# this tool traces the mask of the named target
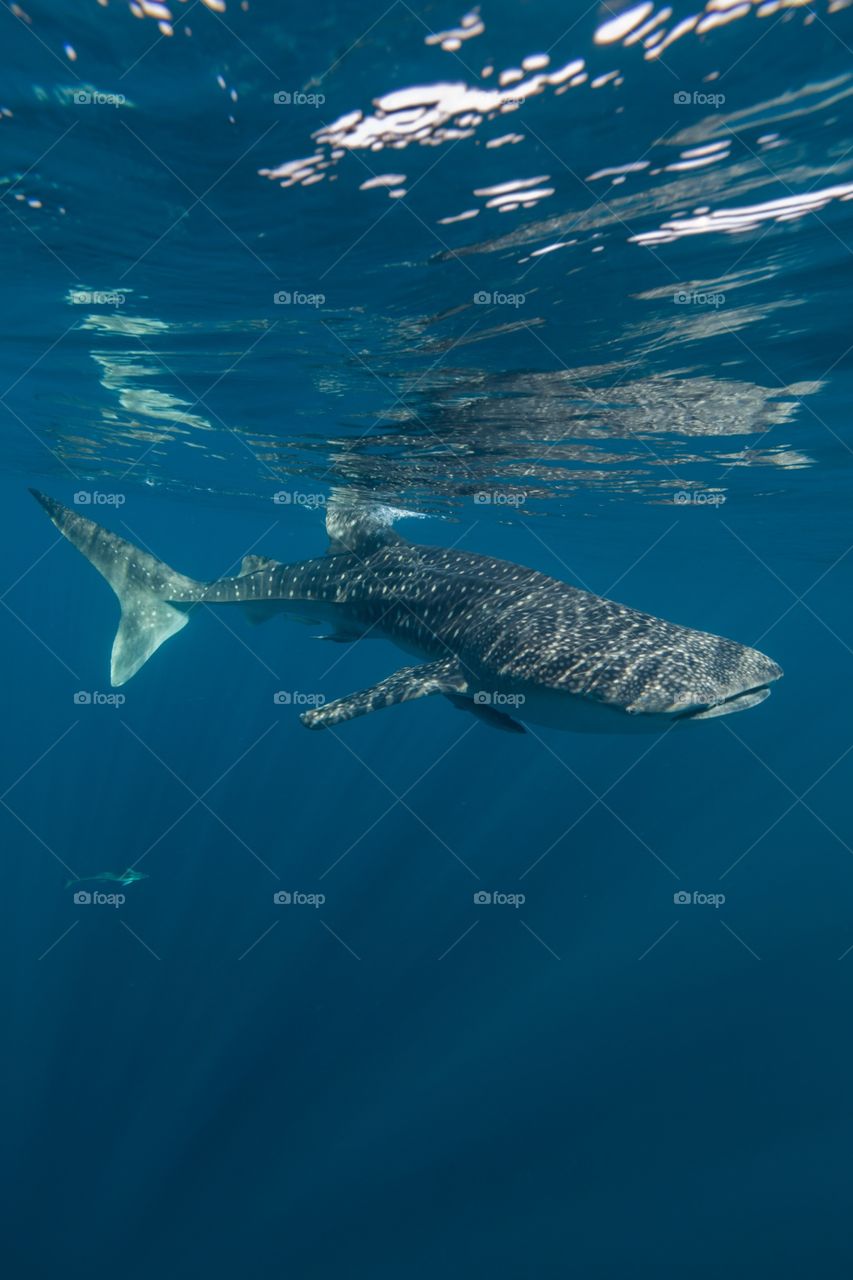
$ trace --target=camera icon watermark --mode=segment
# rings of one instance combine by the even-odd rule
[[[274,105],[286,105],[320,107],[327,101],[325,95],[320,93],[297,91],[276,91],[273,95]]]
[[[676,891],[673,895],[673,901],[675,905],[709,905],[717,909],[726,903],[726,896],[722,893],[715,893],[709,894],[698,891]]]
[[[324,705],[326,700],[325,695],[318,693],[309,693],[298,691],[279,690],[274,693],[273,698],[274,705],[302,706],[319,708]]]
[[[473,696],[474,705],[482,706],[503,707],[507,706],[515,708],[523,706],[526,700],[525,695],[516,693],[507,693],[500,691],[494,691],[476,690]]]
[[[273,893],[273,902],[277,905],[287,905],[310,906],[316,909],[325,904],[327,898],[321,893],[306,893],[299,891],[283,891]]]
[[[675,105],[683,106],[688,105],[711,106],[718,109],[726,102],[725,94],[719,93],[708,93],[701,91],[683,91],[673,93],[673,101]]]
[[[288,505],[301,506],[314,510],[325,507],[327,503],[327,496],[320,493],[280,490],[273,495],[273,502],[277,505]]]
[[[526,895],[522,893],[507,893],[499,891],[490,891],[481,890],[473,892],[473,902],[477,905],[488,905],[509,906],[517,909],[526,902]]]
[[[127,100],[125,95],[80,89],[73,92],[73,105],[103,105],[117,107],[124,106]]]
[[[680,505],[721,506],[727,501],[727,495],[716,491],[689,490],[687,491],[676,491],[673,495],[673,504]]]
[[[117,909],[126,902],[126,895],[119,893],[106,893],[98,891],[92,892],[78,889],[73,895],[73,902],[78,905],[104,905],[111,906]]]
[[[126,294],[115,291],[104,291],[70,290],[68,301],[75,305],[123,306],[127,300]]]
[[[476,505],[491,505],[513,507],[520,507],[527,501],[527,493],[510,493],[493,490],[479,490],[474,493],[473,500]]]
[[[110,706],[116,708],[123,706],[126,702],[126,696],[119,693],[104,693],[97,691],[78,690],[73,696],[73,703],[78,706]]]
[[[510,306],[517,308],[524,305],[527,297],[522,293],[505,293],[498,291],[491,291],[481,290],[474,294],[473,301],[475,305]]]
[[[716,291],[708,291],[679,289],[674,293],[673,300],[676,305],[688,305],[709,306],[716,309],[724,305],[726,301],[726,297],[724,293]]]
[[[110,493],[98,491],[87,491],[81,490],[74,493],[73,498],[74,505],[100,505],[120,507],[126,502],[126,495],[119,493]]]
[[[306,293],[301,291],[279,290],[273,296],[274,305],[284,305],[305,306],[319,308],[325,304],[327,296],[322,293]]]

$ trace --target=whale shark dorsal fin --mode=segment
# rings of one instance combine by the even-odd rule
[[[250,624],[257,625],[269,620],[278,612],[275,606],[271,606],[268,602],[260,600],[247,600],[243,607],[243,612]],[[247,554],[242,559],[239,573],[237,577],[242,578],[257,572],[277,567],[279,563],[271,558],[253,554]]]
[[[330,540],[327,554],[338,554],[348,552],[364,556],[384,545],[404,545],[407,540],[393,530],[393,525],[397,520],[405,518],[425,518],[419,513],[393,507],[386,504],[360,499],[349,492],[339,490],[333,492],[326,506],[326,530]]]
[[[177,572],[154,556],[38,491],[30,490],[58,529],[94,566],[110,585],[121,603],[121,618],[112,648],[111,665],[111,681],[114,687],[125,684],[167,639],[183,628],[188,620],[186,613],[172,602],[180,602],[184,609],[204,598],[205,585]]]
[[[310,729],[321,729],[409,700],[441,693],[464,693],[468,687],[462,668],[454,656],[434,662],[401,669],[377,684],[304,713],[300,717],[303,724]]]
[[[250,554],[243,557],[241,564],[240,572],[238,576],[242,577],[260,570],[275,567],[278,562],[268,557]]]

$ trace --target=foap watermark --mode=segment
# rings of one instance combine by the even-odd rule
[[[301,706],[318,708],[324,705],[326,700],[325,695],[318,693],[311,693],[296,691],[279,690],[274,693],[273,700],[275,705]]]
[[[313,510],[327,506],[327,498],[325,494],[299,491],[279,490],[273,496],[273,502],[277,505],[287,505],[302,506]]]
[[[717,910],[727,901],[724,893],[705,893],[698,891],[676,891],[673,895],[673,902],[677,905],[695,905],[712,906]]]
[[[281,890],[273,893],[273,902],[277,905],[287,905],[310,906],[316,909],[325,904],[327,898],[321,893],[306,893],[299,891],[289,891]]]
[[[105,693],[97,691],[79,690],[73,694],[73,703],[78,706],[107,706],[118,708],[124,705],[126,701],[126,696],[119,693]]]
[[[298,91],[276,91],[273,96],[273,100],[276,105],[308,106],[315,107],[322,106],[326,101],[325,95],[321,93]]]
[[[473,502],[478,505],[491,505],[513,507],[521,507],[526,501],[527,495],[523,493],[510,493],[493,490],[479,490],[473,494]]]
[[[716,291],[709,291],[680,289],[674,293],[673,300],[676,305],[688,305],[707,306],[718,308],[724,305],[726,301],[726,297],[724,293]]]
[[[87,491],[81,490],[74,493],[73,498],[74,505],[99,505],[121,507],[126,501],[126,495],[119,493],[113,493],[98,491]]]
[[[473,301],[475,305],[509,306],[517,308],[524,305],[526,301],[526,295],[522,293],[505,293],[498,291],[491,291],[481,290],[474,294]]]
[[[103,291],[71,290],[70,295],[71,303],[77,305],[122,306],[127,302],[126,294],[116,291]]]
[[[479,690],[473,694],[474,705],[500,707],[509,706],[517,708],[524,705],[526,699],[524,694]]]
[[[720,506],[726,503],[727,498],[725,494],[714,491],[690,490],[688,491],[676,491],[673,496],[673,502],[677,505],[695,505]]]
[[[73,895],[73,902],[78,905],[104,905],[111,906],[117,909],[125,903],[127,897],[121,893],[105,893],[101,891],[94,891],[78,890]]]
[[[299,291],[279,290],[274,295],[274,305],[282,305],[305,306],[317,308],[322,307],[326,301],[326,295],[319,293],[307,293]]]
[[[674,105],[687,105],[710,106],[717,109],[724,105],[726,98],[724,93],[709,93],[702,91],[695,90],[691,91],[676,91],[673,96]]]
[[[127,100],[124,94],[108,93],[92,90],[80,89],[73,92],[73,104],[78,105],[93,105],[119,107],[125,105]]]
[[[522,893],[507,893],[499,891],[490,891],[481,890],[473,892],[473,902],[477,905],[488,905],[509,906],[517,909],[526,902],[526,895]]]

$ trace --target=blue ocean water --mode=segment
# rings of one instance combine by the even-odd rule
[[[850,254],[853,141],[850,13],[843,3],[576,4],[323,2],[311,10],[233,1],[26,4],[3,7],[2,163],[5,339],[0,359],[4,444],[2,929],[6,1274],[15,1277],[217,1277],[839,1276],[848,1274],[853,833],[851,826]],[[495,733],[434,697],[309,735],[298,711],[373,683],[408,661],[388,641],[336,646],[279,619],[261,627],[205,610],[119,691],[108,684],[116,598],[31,501],[33,485],[202,580],[228,573],[247,552],[294,561],[323,553],[325,503],[337,491],[410,511],[398,529],[413,540],[502,556],[660,616],[759,646],[786,671],[762,706],[667,737]],[[66,880],[133,866],[148,878],[84,886],[125,901],[78,902]]]

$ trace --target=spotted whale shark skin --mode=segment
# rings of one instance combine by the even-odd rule
[[[245,556],[238,575],[199,583],[55,500],[32,491],[60,531],[92,562],[117,594],[123,611],[112,650],[111,683],[121,685],[131,678],[165,640],[184,627],[197,606],[242,607],[254,622],[280,613],[300,622],[331,627],[330,639],[348,641],[380,635],[423,661],[403,668],[375,685],[302,713],[301,720],[309,728],[325,728],[398,703],[438,693],[497,728],[523,732],[520,721],[579,731],[618,732],[661,729],[674,723],[708,719],[749,708],[764,700],[783,671],[769,656],[737,642],[660,619],[512,563],[469,552],[411,544],[391,527],[399,511],[332,500],[327,509],[328,554],[290,565],[257,556]]]

